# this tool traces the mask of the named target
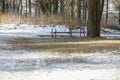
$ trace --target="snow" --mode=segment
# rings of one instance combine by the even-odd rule
[[[120,51],[116,51],[104,53],[100,54],[102,53],[81,54],[63,55],[62,55],[55,53],[54,54],[49,52],[41,52],[33,51],[29,49],[26,49],[22,47],[16,45],[16,46],[8,44],[7,43],[8,40],[13,40],[17,38],[43,38],[38,35],[45,35],[45,36],[47,38],[51,38],[47,36],[46,35],[51,35],[51,33],[50,33],[52,29],[57,29],[57,31],[62,32],[62,31],[66,32],[70,30],[69,29],[63,25],[58,25],[54,27],[49,27],[51,26],[47,25],[43,27],[39,27],[39,26],[23,24],[19,25],[13,24],[7,24],[5,25],[0,25],[0,80],[120,80]],[[118,32],[109,29],[105,29],[105,32],[102,32],[102,36],[105,36],[116,37],[120,38],[119,30]],[[73,30],[76,31],[80,31],[77,29]],[[75,34],[75,36],[78,36],[78,34]],[[67,34],[63,34],[61,35],[65,35]]]
[[[59,32],[67,32],[70,30],[68,28],[63,25],[56,25],[55,27],[53,26],[48,25],[41,27],[40,27],[36,25],[31,25],[23,24],[19,25],[13,24],[7,24],[5,25],[0,25],[0,33],[3,34],[8,34],[15,35],[13,34],[18,35],[15,37],[21,37],[22,34],[23,37],[27,37],[28,35],[28,38],[31,37],[29,38],[34,37],[32,38],[36,37],[48,35],[46,38],[50,38],[51,36],[51,32],[53,28],[53,31],[57,30]],[[68,36],[70,35],[68,34],[63,34]]]
[[[71,80],[120,80],[120,75],[119,77],[120,71],[120,53],[118,52],[112,52],[101,54],[102,53],[90,54],[83,55],[67,56],[57,55],[50,53],[39,52],[25,51],[18,50],[16,51],[5,51],[3,50],[0,54],[1,54],[0,57],[0,79],[3,80],[27,80],[25,79],[32,80]]]
[[[54,27],[53,27],[49,25],[45,25],[47,26],[40,27],[36,25],[30,25],[24,24],[18,25],[12,24],[8,24],[6,25],[1,25],[0,28],[1,33],[2,32],[6,31],[6,33],[9,32],[7,33],[12,32],[21,32],[21,31],[25,32],[23,31],[27,32],[27,30],[29,34],[30,32],[30,31],[34,33],[34,32],[40,34],[40,33],[44,33],[45,32],[50,33],[52,29],[55,30],[55,29],[59,32],[65,31],[69,31],[68,28],[63,25],[64,26],[60,25],[62,26],[58,25]]]
[[[3,35],[15,37],[18,38],[16,37],[20,38],[18,37],[22,38],[20,37],[27,38],[51,38],[51,33],[52,29],[54,31],[56,30],[58,32],[69,32],[69,28],[67,26],[63,25],[55,25],[57,26],[49,25],[41,26],[41,27],[37,25],[33,25],[21,24],[7,24],[3,25],[0,25],[0,34]],[[107,28],[105,28],[101,30],[101,36],[111,38],[120,38],[120,32],[119,30],[115,30]],[[58,38],[59,37],[62,36],[60,37],[64,36],[69,37],[70,34],[66,33],[62,34],[64,33],[57,33]],[[79,37],[81,35],[78,33],[73,33],[73,36],[75,36]],[[72,32],[78,32],[81,30],[79,29],[73,29]],[[87,35],[87,27],[85,27],[85,31]],[[82,35],[83,37],[83,34]]]
[[[8,80],[11,78],[11,80],[27,80],[25,79],[29,80],[118,80],[120,79],[119,75],[117,78],[113,77],[110,76],[116,76],[116,74],[114,74],[114,70],[108,70],[104,72],[102,70],[101,72],[98,70],[94,71],[90,70],[82,70],[81,72],[79,71],[74,70],[70,71],[66,70],[58,70],[51,72],[52,71],[47,71],[43,70],[43,71],[41,70],[40,72],[36,71],[31,72],[27,72],[27,74],[25,74],[21,72],[14,73],[16,72],[10,73],[6,72],[3,74],[0,75],[2,76],[6,75],[7,76],[3,77],[3,80],[7,80],[5,79],[8,78]],[[119,71],[115,70],[118,75],[119,73]],[[23,78],[23,76],[26,77],[28,78]],[[16,76],[16,78],[12,77],[15,76]],[[105,74],[107,75],[103,75],[104,74]],[[109,71],[109,75],[108,73]],[[97,73],[99,74],[96,74]],[[107,76],[107,79],[106,77]],[[102,79],[101,78],[102,76]]]
[[[105,28],[101,30],[101,36],[109,38],[116,38],[120,39],[120,30],[114,30],[109,28]]]

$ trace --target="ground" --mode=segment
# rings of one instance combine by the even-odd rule
[[[118,48],[116,49],[104,52],[98,52],[86,54],[80,54],[76,52],[75,53],[71,53],[68,55],[67,55],[63,53],[62,54],[55,52],[43,51],[32,49],[28,46],[24,46],[25,42],[21,43],[18,43],[19,40],[25,38],[23,39],[30,38],[37,38],[37,35],[35,34],[29,34],[25,32],[20,33],[20,32],[16,34],[16,32],[11,32],[10,29],[8,34],[6,29],[5,32],[2,32],[4,30],[2,30],[0,36],[0,80],[120,80],[120,75],[119,77],[120,71],[120,55],[119,46],[120,42],[118,36],[117,39],[113,40],[112,43],[117,45]],[[110,43],[108,40],[107,42],[109,45],[110,47]],[[105,44],[106,42],[102,43]],[[16,44],[15,42],[16,40]]]

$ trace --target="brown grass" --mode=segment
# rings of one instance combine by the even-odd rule
[[[59,15],[51,14],[47,15],[43,14],[40,14],[39,18],[37,15],[37,17],[33,16],[29,17],[31,16],[27,15],[28,16],[24,15],[20,16],[17,14],[6,14],[8,13],[1,14],[0,12],[0,23],[3,24],[9,24],[13,23],[18,24],[29,24],[42,26],[47,25],[54,25],[52,26],[57,25],[71,25],[72,27],[76,27],[78,24],[77,18],[72,19],[72,21],[69,17],[69,20],[66,16],[63,20],[63,17],[62,16],[58,14]],[[83,23],[85,22],[81,22],[81,26]]]
[[[117,50],[117,51],[120,50],[120,40],[114,40],[102,39],[100,38],[96,39],[82,38],[84,39],[79,38],[73,39],[68,38],[64,39],[21,39],[9,42],[12,44],[13,44],[26,47],[32,49],[32,50],[53,52],[68,53],[86,53],[101,52],[101,53],[105,52]]]
[[[20,23],[25,24],[29,24],[42,25],[53,24],[57,25],[55,24],[62,24],[63,22],[64,21],[60,19],[62,19],[61,16],[57,15],[48,15],[50,16],[41,14],[40,17],[37,17],[33,16],[35,17],[26,16],[24,15],[20,16],[16,14],[11,14],[3,13],[5,14],[0,13],[0,23],[3,24],[15,23],[19,23],[20,25]]]

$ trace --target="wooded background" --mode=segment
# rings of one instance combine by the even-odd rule
[[[120,24],[120,1],[118,0],[0,0],[0,23],[9,23],[13,22],[19,24],[27,23],[28,24],[43,25],[51,24],[52,25],[68,25],[71,27],[69,28],[74,28],[82,26],[88,26],[86,25],[92,26],[88,28],[88,30],[92,28],[94,28],[94,31],[91,31],[90,32],[90,33],[99,35],[98,33],[100,28],[100,27],[92,27],[96,25],[98,26],[102,25],[102,27],[105,27],[109,25],[116,24]],[[99,28],[99,29],[95,29],[97,28]],[[91,23],[93,24],[88,24]],[[91,32],[95,32],[93,33]],[[98,22],[95,22],[96,21]]]

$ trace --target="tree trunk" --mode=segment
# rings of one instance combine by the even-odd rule
[[[106,25],[108,22],[108,0],[106,0]]]
[[[100,37],[100,28],[101,18],[103,10],[103,4],[104,0],[100,1],[102,0],[88,0],[88,36],[92,38],[96,37]]]
[[[26,0],[26,17],[28,13],[27,12],[28,3],[27,5],[28,1]]]
[[[85,0],[83,0],[83,5],[82,3],[83,6],[83,10],[82,8],[83,14],[83,20],[85,20]]]
[[[120,24],[120,5],[119,7],[119,26]]]
[[[20,13],[19,13],[21,17],[23,9],[22,0],[20,0]]]
[[[38,0],[36,0],[35,7],[35,17],[37,17],[38,13],[37,15],[38,11]]]
[[[53,0],[53,13],[56,14],[57,14],[58,10],[58,0]]]
[[[29,0],[29,14],[31,17],[31,0]]]
[[[49,0],[48,3],[48,12],[51,13],[52,13],[52,0]]]
[[[6,2],[6,12],[8,13],[9,8],[9,4],[7,0]]]
[[[77,0],[78,5],[77,3],[78,12],[77,14],[78,16],[78,21],[80,24],[81,20],[81,0]]]
[[[61,15],[65,16],[64,15],[64,0],[60,0],[61,8],[60,6]]]
[[[6,12],[5,11],[5,0],[2,0],[2,13]]]
[[[84,7],[85,11],[84,15],[85,19],[84,18],[85,22],[86,25],[87,21],[87,0],[85,0],[85,6]]]
[[[61,4],[60,9],[61,14],[62,18],[64,24],[65,23],[64,19],[65,20],[64,8],[65,8],[64,4],[64,0],[60,0],[60,6]]]
[[[71,8],[71,18],[73,21],[74,15],[74,0],[71,0],[71,4],[70,2],[71,6],[70,4]]]

